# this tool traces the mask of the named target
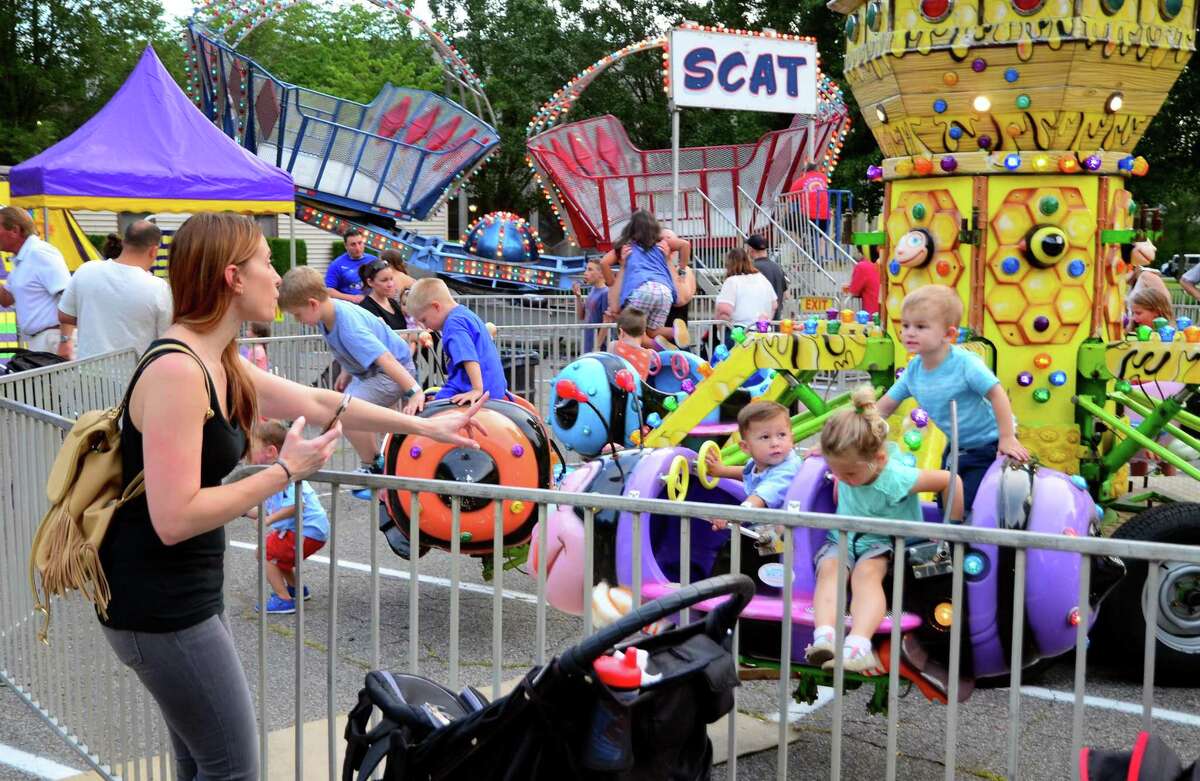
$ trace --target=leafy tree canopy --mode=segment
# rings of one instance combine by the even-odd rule
[[[161,5],[154,0],[0,0],[0,164],[12,165],[41,151],[70,133],[102,107],[127,76],[146,44],[165,37]]]
[[[279,79],[304,87],[361,103],[369,103],[385,83],[439,91],[443,86],[441,71],[433,59],[430,49],[413,35],[406,19],[400,14],[384,12],[372,5],[336,5],[326,2],[321,4],[301,3],[288,8],[279,16],[252,31],[238,47]]]
[[[482,209],[526,210],[538,204],[525,161],[525,124],[546,99],[582,69],[628,44],[663,33],[683,19],[738,28],[770,28],[817,38],[825,72],[841,82],[844,43],[841,16],[827,10],[820,0],[430,0],[438,28],[450,37],[483,79],[502,135],[501,151],[473,182],[473,198]],[[0,164],[16,164],[68,135],[101,107],[126,77],[146,43],[153,42],[163,62],[181,84],[186,80],[178,23],[165,21],[157,0],[0,0]],[[440,90],[444,80],[430,53],[403,17],[367,4],[324,3],[300,3],[250,34],[240,47],[284,81],[367,103],[385,82]],[[1168,232],[1159,249],[1164,254],[1177,251],[1199,231],[1194,221],[1200,202],[1190,186],[1200,172],[1200,75],[1187,68],[1137,149],[1152,163],[1151,175],[1130,183],[1138,201],[1168,206]],[[634,143],[646,149],[669,146],[669,122],[658,57],[650,53],[629,58],[595,80],[574,109],[576,119],[609,112],[621,119]],[[688,109],[683,112],[682,144],[690,146],[747,142],[790,121],[782,115]],[[857,208],[877,212],[883,188],[865,182],[866,167],[881,157],[849,90],[844,91],[854,119],[832,186],[853,191]]]

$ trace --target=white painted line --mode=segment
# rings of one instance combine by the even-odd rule
[[[80,775],[83,771],[66,766],[46,758],[25,752],[11,746],[0,744],[0,765],[4,765],[34,776],[45,779],[64,779]]]
[[[505,598],[536,605],[540,602],[535,594],[506,589],[501,594]],[[460,582],[460,590],[492,596],[496,591],[493,587],[479,584]],[[369,574],[372,570],[368,564],[341,559],[337,563],[341,568]],[[383,567],[379,567],[380,576],[409,581],[411,575],[408,571]],[[447,578],[419,574],[419,583],[449,588],[452,582]],[[230,547],[251,551],[257,551],[257,544],[233,540],[229,542]],[[304,560],[329,566],[331,560],[327,557],[315,555]]]
[[[1142,715],[1142,705],[1103,697],[1084,695],[1084,706],[1115,711],[1138,716]],[[1021,693],[1027,696],[1053,702],[1073,704],[1075,698],[1073,693],[1053,690],[1035,686],[1021,686]],[[1152,707],[1151,713],[1153,718],[1189,726],[1200,727],[1200,716],[1183,712]]]
[[[787,718],[788,724],[793,724],[810,715],[833,701],[834,697],[834,691],[832,687],[819,686],[816,700],[812,703],[799,703],[789,699]],[[779,723],[779,712],[765,714],[766,721]]]

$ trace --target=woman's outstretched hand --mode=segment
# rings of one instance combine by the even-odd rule
[[[485,392],[469,406],[442,413],[427,419],[431,428],[426,434],[433,439],[462,447],[477,449],[479,445],[473,437],[485,433],[483,428],[472,419],[489,398],[489,394]]]
[[[312,439],[303,439],[303,430],[306,419],[302,416],[295,420],[288,433],[279,454],[279,458],[285,465],[295,479],[299,479],[320,470],[333,454],[342,431],[340,422],[335,424],[330,430]]]

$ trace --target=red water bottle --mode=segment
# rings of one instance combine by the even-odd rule
[[[597,701],[593,716],[588,746],[584,756],[584,767],[599,771],[617,771],[627,769],[633,765],[632,746],[632,704],[637,698],[643,672],[638,665],[636,648],[625,649],[623,658],[605,655],[594,661],[593,666],[596,676],[603,686],[597,687]]]

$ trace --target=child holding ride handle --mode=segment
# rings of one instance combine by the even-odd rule
[[[963,311],[962,301],[952,289],[939,285],[926,285],[909,294],[902,303],[900,338],[905,349],[914,356],[896,382],[877,403],[880,418],[887,419],[905,399],[912,395],[949,440],[952,431],[951,400],[956,404],[958,437],[958,474],[962,478],[964,506],[969,511],[984,475],[1000,454],[1022,462],[1029,461],[1029,453],[1017,440],[1011,402],[996,376],[978,356],[955,344]],[[949,443],[941,461],[944,469],[950,461]]]
[[[794,441],[788,409],[775,401],[758,400],[749,404],[739,412],[737,420],[740,446],[750,456],[744,467],[723,464],[717,451],[707,456],[707,468],[710,475],[742,480],[747,496],[742,506],[756,508],[779,509],[784,505],[786,491],[801,467],[801,460],[794,450]],[[759,534],[763,548],[771,547],[778,538],[778,529],[760,524],[756,524],[749,528]],[[712,519],[712,529],[725,529],[729,523],[723,519]]]
[[[862,386],[852,394],[852,407],[840,410],[829,419],[820,435],[821,451],[836,481],[834,489],[838,515],[913,521],[923,520],[918,493],[930,491],[945,493],[955,484],[950,519],[962,519],[963,498],[962,481],[945,470],[920,470],[902,463],[895,443],[887,442],[888,428],[870,386]],[[891,537],[867,533],[849,533],[847,562],[851,591],[849,631],[841,651],[845,670],[869,674],[880,669],[870,641],[887,611],[883,583],[893,547]],[[838,579],[848,576],[838,566],[838,531],[832,529],[815,557],[817,583],[813,594],[814,640],[804,651],[809,664],[834,667],[834,622]]]

